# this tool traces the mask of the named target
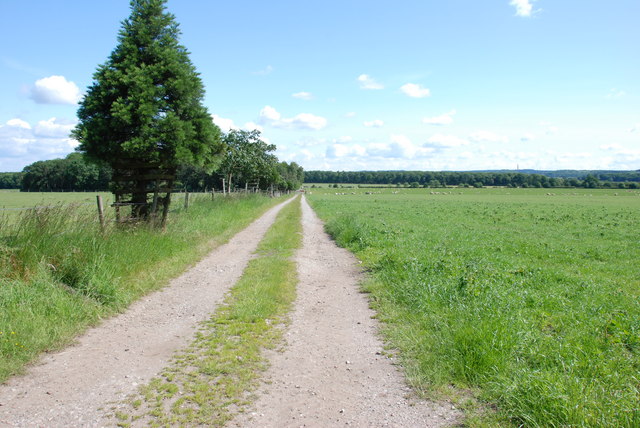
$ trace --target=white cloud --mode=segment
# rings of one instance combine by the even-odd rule
[[[211,116],[214,123],[220,128],[222,132],[227,133],[232,129],[237,129],[237,127],[234,123],[232,119],[223,118],[218,115],[214,114],[211,115]]]
[[[372,121],[367,121],[363,122],[363,125],[366,127],[380,128],[384,126],[384,122],[381,120],[377,119]]]
[[[356,116],[356,112],[349,112],[345,114],[345,117],[350,118],[351,118]]]
[[[36,81],[31,91],[30,97],[37,103],[42,104],[67,104],[74,105],[78,103],[82,97],[79,89],[74,82],[67,81],[64,76],[58,76],[54,75]]]
[[[20,119],[16,118],[15,119],[11,119],[7,121],[6,125],[12,127],[27,129],[27,130],[31,129],[31,128],[30,124]],[[0,125],[1,129],[2,125]]]
[[[625,91],[617,89],[618,88],[612,88],[609,92],[605,97],[605,98],[610,99],[614,99],[621,98],[627,95]]]
[[[0,125],[0,166],[4,170],[20,170],[25,166],[39,160],[46,160],[66,156],[79,144],[76,140],[69,138],[69,134],[74,125],[72,121],[52,118],[48,120],[40,121],[34,126],[20,119],[11,119],[4,125]]]
[[[276,111],[273,107],[266,105],[260,112],[259,116],[261,120],[268,121],[279,121],[281,118],[281,114]]]
[[[436,134],[427,139],[427,142],[423,145],[424,147],[439,148],[450,148],[464,146],[470,144],[467,140],[451,135],[440,134]]]
[[[291,118],[283,118],[281,114],[271,106],[266,106],[260,111],[259,120],[262,123],[268,124],[274,127],[289,129],[300,129],[319,130],[327,126],[327,122],[326,118],[308,113],[301,113]]]
[[[39,121],[35,127],[34,132],[35,137],[47,138],[69,138],[71,132],[76,124],[72,123],[73,122],[59,120],[54,117],[44,121]]]
[[[422,122],[426,124],[439,126],[448,125],[452,124],[454,120],[452,116],[457,112],[454,110],[451,111],[438,116],[425,118],[422,119]]]
[[[495,133],[488,131],[481,130],[473,133],[468,137],[475,142],[495,142],[508,143],[508,137],[499,135]]]
[[[516,8],[516,15],[523,17],[530,17],[533,12],[533,6],[529,0],[511,0],[509,4]]]
[[[349,146],[344,144],[340,144],[336,143],[326,147],[326,158],[337,158],[357,156],[366,156],[366,150],[362,146],[358,145]]]
[[[361,74],[357,79],[360,83],[360,87],[361,89],[370,90],[378,90],[385,89],[383,85],[377,82],[370,76],[366,74]]]
[[[257,75],[267,75],[273,72],[274,70],[274,69],[271,65],[267,65],[266,68],[252,73],[252,74]]]
[[[629,133],[640,132],[640,123],[636,123],[633,127],[628,130]]]
[[[611,151],[621,150],[622,148],[623,147],[619,144],[615,143],[611,144],[609,144],[601,145],[600,148],[604,150]]]
[[[250,131],[256,130],[262,133],[264,131],[263,127],[253,122],[247,122],[246,124],[245,122],[243,129]]]
[[[313,99],[313,95],[311,93],[307,92],[296,92],[298,93],[293,93],[292,96],[294,98],[305,100],[309,100]]]
[[[559,129],[557,126],[550,126],[546,129],[545,134],[548,135],[553,135],[557,133]]]
[[[520,141],[524,142],[528,142],[533,140],[535,139],[535,135],[530,133],[525,133],[520,139]]]
[[[408,83],[400,87],[400,90],[405,94],[410,97],[417,98],[423,98],[431,95],[429,88],[425,88],[418,84]]]

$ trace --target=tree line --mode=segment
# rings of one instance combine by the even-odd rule
[[[593,173],[581,178],[573,177],[569,178],[557,177],[549,177],[545,175],[519,172],[461,172],[397,171],[305,171],[305,183],[358,184],[381,185],[398,185],[412,187],[433,187],[458,186],[479,187],[490,186],[548,188],[569,187],[602,188],[625,188],[636,189],[640,188],[640,175],[636,176],[634,171],[630,174],[627,181],[602,180],[598,175]]]
[[[258,131],[250,131],[232,130],[222,138],[226,145],[223,157],[215,170],[211,171],[201,166],[186,164],[179,166],[175,186],[176,190],[185,190],[193,192],[216,189],[222,192],[223,178],[226,191],[243,189],[247,186],[264,190],[271,188],[282,191],[299,189],[304,180],[304,169],[294,162],[280,162],[274,154],[276,146],[264,143],[261,139]],[[109,191],[112,177],[112,169],[107,165],[100,165],[90,161],[82,153],[74,152],[62,159],[38,161],[25,167],[21,173],[0,173],[0,189],[17,189],[28,192],[83,191]]]

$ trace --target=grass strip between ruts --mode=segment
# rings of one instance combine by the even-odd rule
[[[272,349],[280,343],[284,326],[288,323],[287,315],[295,298],[297,279],[296,265],[292,257],[295,251],[301,244],[300,201],[298,199],[282,209],[273,225],[260,243],[255,258],[250,261],[242,276],[210,319],[202,323],[193,343],[175,356],[170,366],[137,393],[130,401],[129,412],[117,411],[115,415],[119,426],[129,426],[132,422],[143,423],[150,426],[174,426],[195,425],[220,426],[232,418],[239,409],[250,402],[250,394],[254,390],[261,371],[268,365],[262,354],[263,349]]]

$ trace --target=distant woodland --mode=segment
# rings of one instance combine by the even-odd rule
[[[355,184],[366,185],[395,185],[411,187],[431,187],[435,188],[449,186],[478,187],[492,186],[548,188],[567,187],[608,188],[625,188],[636,189],[640,188],[640,171],[579,171],[575,170],[555,171],[543,171],[527,170],[525,171],[490,171],[456,172],[402,171],[359,171],[355,172],[345,171],[305,171],[305,183]]]

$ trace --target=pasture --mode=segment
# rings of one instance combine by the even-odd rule
[[[384,324],[386,340],[400,352],[410,383],[426,394],[452,397],[459,406],[468,407],[473,425],[578,426],[639,426],[640,320],[640,230],[639,226],[640,198],[639,191],[560,189],[389,189],[311,189],[308,199],[338,243],[357,253],[370,277],[364,287]]]

